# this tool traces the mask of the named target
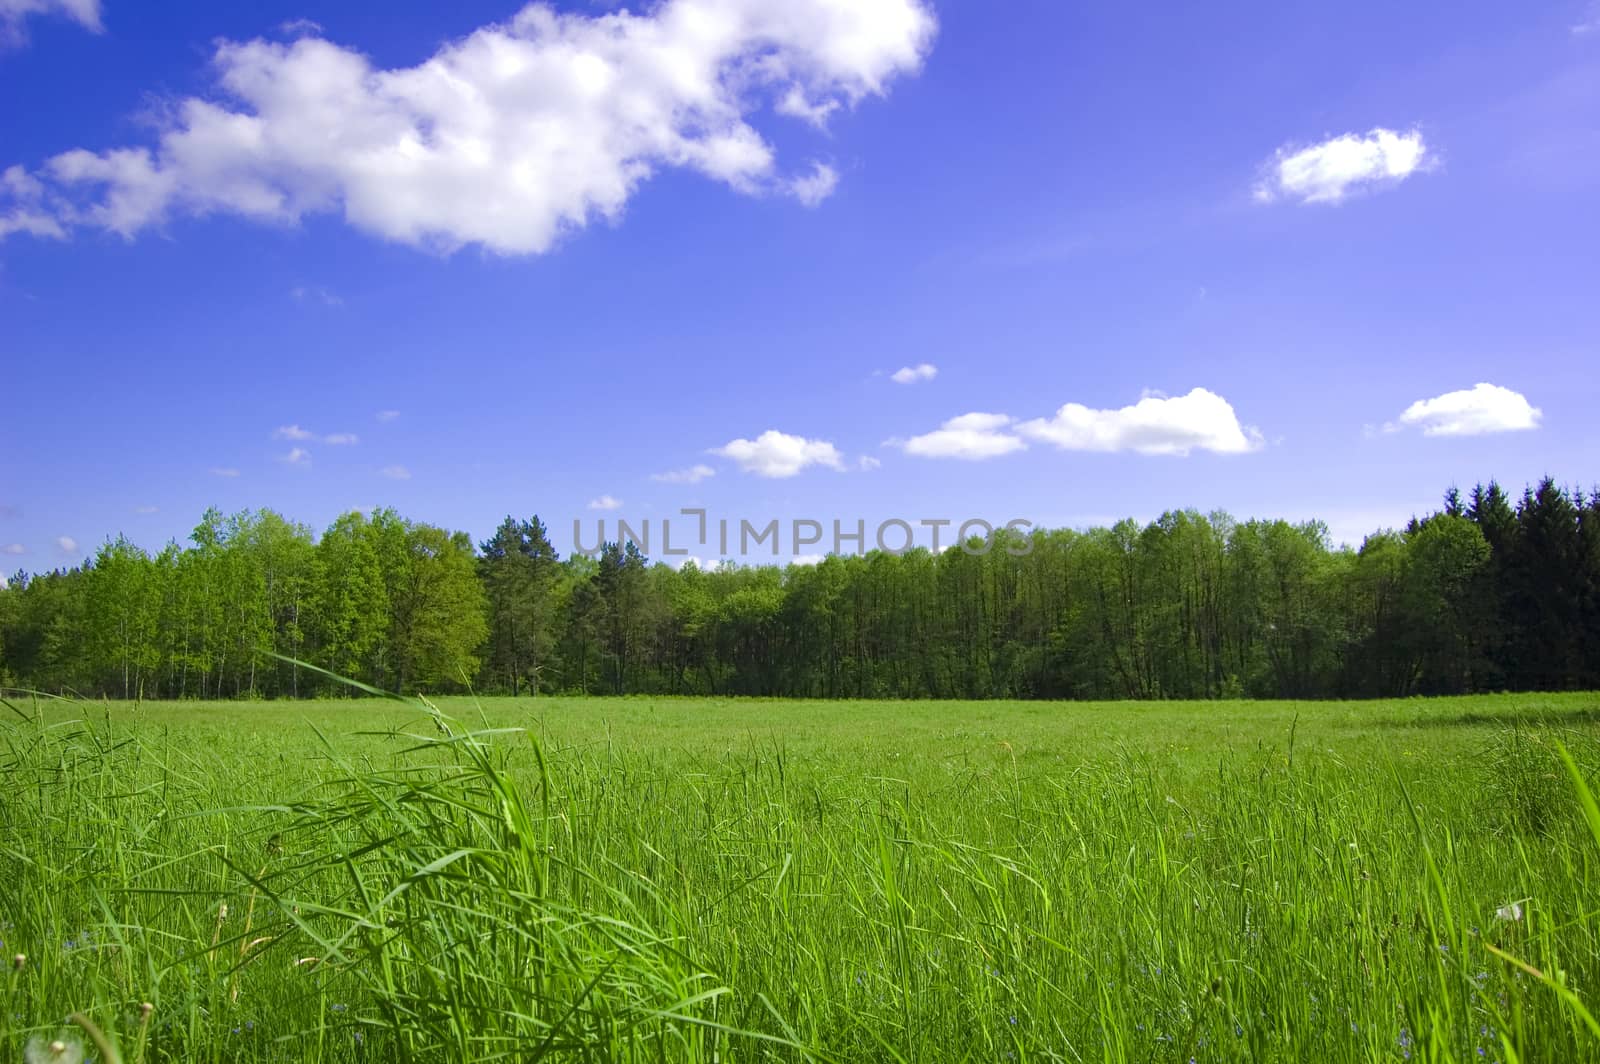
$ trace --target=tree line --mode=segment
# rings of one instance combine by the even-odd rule
[[[813,566],[654,566],[632,543],[606,543],[597,556],[559,557],[541,520],[507,518],[486,542],[382,510],[342,515],[321,536],[273,512],[206,513],[185,547],[173,542],[153,556],[119,536],[79,567],[16,577],[0,593],[0,686],[99,696],[161,698],[307,697],[349,692],[321,670],[387,690],[894,698],[1312,698],[1600,688],[1600,494],[1566,490],[1547,479],[1514,499],[1494,483],[1446,495],[1440,511],[1368,537],[1359,549],[1335,548],[1321,522],[1238,521],[1221,512],[1172,511],[1143,527],[1131,520],[1083,531],[996,532],[990,549],[831,556]]]

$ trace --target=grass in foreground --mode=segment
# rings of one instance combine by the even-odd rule
[[[79,1010],[131,1061],[313,1060],[1498,1061],[1600,1061],[1600,1035],[1588,1021],[1600,972],[1600,847],[1559,747],[1593,780],[1600,698],[1570,695],[1347,704],[895,704],[630,700],[389,703],[105,705],[17,703],[0,729],[0,940],[26,959],[0,976],[0,1059],[68,1059],[83,1032],[62,1020]]]

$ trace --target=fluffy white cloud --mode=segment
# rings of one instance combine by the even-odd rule
[[[770,478],[792,477],[811,465],[821,465],[840,471],[843,467],[842,455],[831,442],[811,439],[768,429],[754,440],[739,438],[709,452],[734,460],[744,472]]]
[[[390,465],[380,469],[380,475],[393,480],[408,480],[413,476],[407,467],[400,465]]]
[[[359,437],[353,433],[333,433],[324,437],[323,442],[329,445],[341,446],[354,445],[359,442]]]
[[[588,503],[589,510],[610,511],[617,510],[623,505],[622,501],[608,494],[604,494]]]
[[[26,40],[23,20],[32,15],[52,15],[66,17],[96,34],[103,30],[99,0],[0,0],[0,45],[19,44]]]
[[[930,380],[937,376],[937,367],[929,363],[922,363],[915,366],[903,367],[892,374],[890,379],[896,383],[907,384],[925,380]]]
[[[1415,401],[1400,415],[1397,422],[1385,426],[1386,431],[1394,432],[1404,428],[1420,428],[1426,436],[1461,436],[1536,429],[1542,417],[1542,410],[1531,405],[1522,394],[1500,386],[1480,382],[1471,389],[1454,391],[1436,397]]]
[[[666,0],[643,13],[566,14],[540,2],[444,46],[417,67],[380,70],[361,53],[310,35],[287,42],[221,42],[215,51],[218,91],[177,101],[154,146],[66,151],[46,163],[48,217],[65,226],[91,224],[128,236],[172,216],[223,212],[287,224],[313,212],[339,211],[351,225],[387,239],[448,250],[474,243],[503,254],[543,253],[564,233],[619,215],[635,189],[662,167],[691,169],[744,193],[786,193],[813,204],[831,191],[838,174],[820,163],[798,178],[781,174],[772,147],[746,118],[767,103],[784,103],[783,112],[820,122],[832,108],[884,93],[895,78],[917,72],[933,41],[936,23],[924,0]],[[21,228],[21,205],[0,200],[0,224]]]
[[[1263,445],[1260,431],[1241,425],[1231,405],[1224,398],[1204,388],[1196,388],[1185,395],[1171,398],[1149,393],[1129,407],[1099,410],[1075,403],[1064,404],[1051,418],[1030,420],[1015,427],[1025,437],[1068,450],[1106,452],[1133,451],[1141,454],[1186,456],[1195,449],[1228,454],[1249,452]]]
[[[1003,414],[972,412],[945,421],[937,430],[899,442],[905,453],[918,457],[978,460],[996,457],[1025,449],[1027,443],[1012,431],[1013,419]]]
[[[873,456],[867,455],[858,457],[857,464],[858,471],[869,472],[879,469],[882,465],[881,460]]]
[[[1281,147],[1267,166],[1265,177],[1256,189],[1256,198],[1264,202],[1285,199],[1306,203],[1337,203],[1353,190],[1401,181],[1425,166],[1429,157],[1421,132],[1415,129],[1404,133],[1378,127],[1365,135],[1345,134],[1297,151]]]
[[[159,508],[153,505],[139,505],[134,508],[134,513],[140,515],[151,515],[159,512]]]
[[[699,463],[688,468],[651,475],[651,479],[659,482],[677,484],[695,484],[715,475],[715,469],[707,464]]]
[[[75,555],[79,553],[79,546],[76,540],[69,536],[59,536],[56,541],[57,549],[64,555]]]
[[[311,455],[308,450],[298,447],[294,447],[282,457],[282,461],[289,465],[300,466],[308,466],[311,462]]]
[[[27,553],[26,547],[19,543],[9,543],[0,548],[0,552],[9,555],[19,555]]]

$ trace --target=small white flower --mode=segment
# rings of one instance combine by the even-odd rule
[[[1497,908],[1494,915],[1497,920],[1511,922],[1522,921],[1524,913],[1522,906],[1517,901]]]
[[[28,1043],[25,1052],[25,1064],[82,1064],[84,1057],[82,1046],[75,1042],[70,1043],[58,1040],[47,1043],[37,1036]]]

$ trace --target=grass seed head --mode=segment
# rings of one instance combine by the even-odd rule
[[[12,965],[13,970],[19,972],[25,967],[27,959],[25,954],[19,953],[13,957]]]

